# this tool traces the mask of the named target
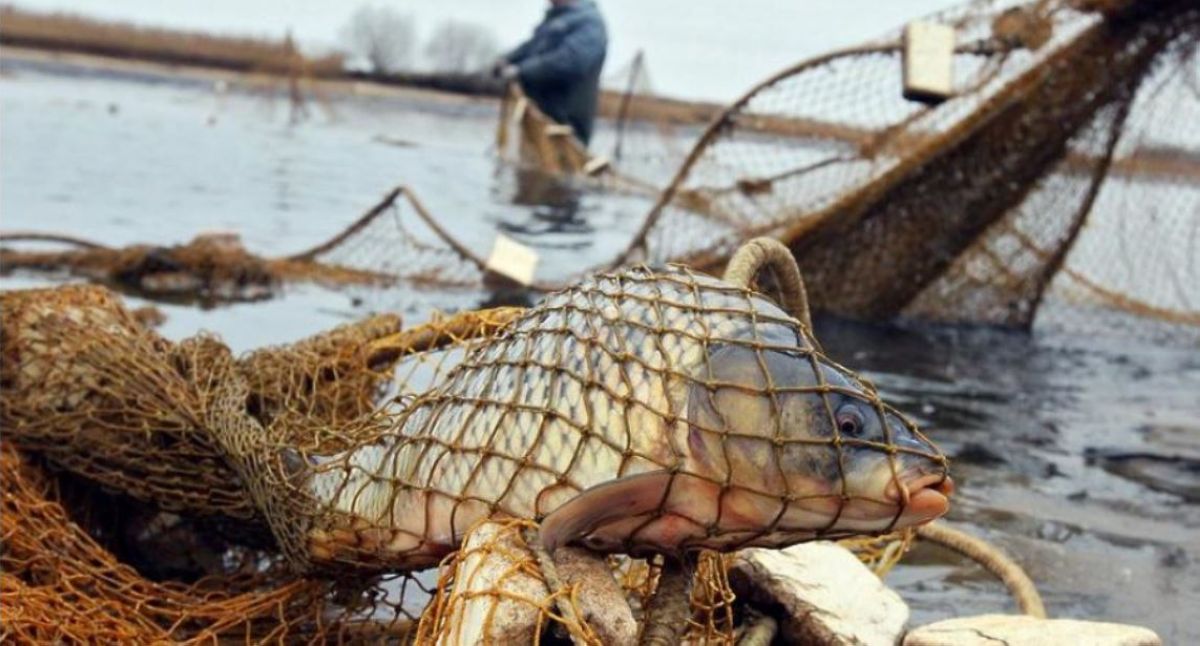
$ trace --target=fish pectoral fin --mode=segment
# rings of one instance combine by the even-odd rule
[[[548,515],[541,523],[540,532],[542,543],[549,553],[553,553],[556,549],[588,534],[598,527],[617,519],[646,514],[662,507],[674,474],[663,471],[655,471],[620,478],[591,487],[560,506]]]

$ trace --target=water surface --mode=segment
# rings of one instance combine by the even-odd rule
[[[249,248],[265,256],[297,252],[335,234],[397,184],[407,184],[466,242],[483,254],[499,229],[538,247],[550,273],[597,264],[623,246],[649,205],[642,199],[531,181],[496,163],[488,149],[496,112],[492,103],[409,94],[398,97],[333,97],[300,124],[290,124],[288,107],[270,89],[216,92],[211,80],[179,81],[152,75],[119,75],[6,59],[0,102],[0,228],[61,231],[110,244],[182,242],[202,230],[238,230]],[[1053,616],[1104,619],[1149,625],[1171,643],[1200,643],[1200,452],[1200,355],[1196,348],[1066,332],[1026,334],[986,329],[872,326],[821,319],[817,332],[832,357],[871,376],[895,405],[917,418],[951,457],[959,491],[950,519],[1012,552],[1036,580]],[[490,294],[401,294],[360,303],[353,295],[298,285],[274,301],[202,309],[166,305],[165,335],[179,339],[203,329],[217,332],[237,351],[294,340],[394,303],[412,323],[425,319],[433,308],[474,307]],[[976,566],[938,548],[922,546],[889,579],[914,609],[914,621],[1014,609],[1004,589]],[[46,279],[21,276],[0,281],[4,289],[45,284]]]

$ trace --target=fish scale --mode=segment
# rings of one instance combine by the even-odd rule
[[[365,544],[392,564],[424,563],[452,549],[475,521],[493,515],[540,519],[595,487],[641,474],[686,471],[715,483],[729,483],[728,460],[711,460],[707,467],[689,458],[688,389],[711,380],[710,352],[723,346],[792,349],[802,356],[814,350],[798,323],[769,301],[746,290],[676,267],[660,274],[639,267],[619,273],[594,277],[571,289],[550,295],[497,337],[473,348],[440,382],[394,416],[393,431],[374,444],[321,460],[308,481],[308,490],[322,507],[311,534],[318,544],[330,537],[329,527],[352,526],[358,535],[347,542],[360,551]],[[321,554],[347,546],[320,544]]]

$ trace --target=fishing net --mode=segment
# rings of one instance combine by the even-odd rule
[[[619,176],[656,193],[670,181],[701,129],[721,109],[720,105],[678,100],[660,95],[653,80],[647,58],[640,49],[629,62],[605,74],[601,81],[600,113],[604,120],[594,136],[593,148],[612,161],[612,167]]]
[[[644,53],[639,50],[629,62],[606,74],[601,80],[601,90],[598,102],[598,123],[590,151],[574,135],[570,127],[555,122],[525,95],[518,83],[508,84],[502,97],[495,146],[499,159],[548,175],[570,176],[608,190],[653,197],[666,185],[685,156],[693,130],[703,125],[719,107],[674,100],[658,96],[651,80]]]
[[[713,118],[660,196],[634,239],[610,266],[640,261],[682,263],[706,271],[719,270],[739,243],[764,233],[785,241],[800,260],[815,307],[860,319],[911,318],[1031,326],[1037,320],[1078,330],[1115,321],[1136,328],[1151,320],[1188,335],[1200,327],[1200,267],[1195,260],[1200,140],[1193,124],[1200,106],[1199,9],[1185,0],[1147,0],[1099,3],[1043,0],[971,3],[927,19],[955,30],[952,94],[936,103],[906,99],[901,82],[905,44],[900,31],[870,43],[811,59],[767,79]],[[505,104],[499,137],[501,151],[518,141],[534,166],[550,172],[579,172],[585,157],[515,92]],[[629,92],[631,99],[616,127],[642,134],[631,141],[649,141],[653,124],[688,117],[682,107],[644,93]],[[647,192],[664,183],[632,159],[592,167],[609,186]],[[428,243],[444,252],[440,260],[482,279],[484,264],[453,237],[442,232]],[[551,290],[575,279],[539,280],[535,286]],[[661,135],[653,150],[681,138]],[[1140,320],[1108,316],[1113,313],[1139,315]]]
[[[597,553],[677,552],[890,531],[928,515],[928,492],[945,478],[945,459],[865,383],[818,352],[807,328],[752,292],[678,269],[666,274],[634,270],[600,277],[528,311],[497,310],[451,316],[398,332],[395,318],[378,317],[293,344],[234,358],[216,338],[199,336],[174,344],[137,325],[119,302],[101,288],[77,286],[3,294],[4,533],[2,551],[7,636],[30,638],[316,641],[413,637],[417,629],[453,641],[455,607],[483,614],[485,632],[501,625],[487,604],[504,596],[468,586],[475,551],[455,552],[473,523],[489,518],[515,523],[476,546],[484,552],[510,549],[511,569],[527,572],[551,544],[581,543]],[[721,557],[701,551],[690,598],[692,634],[730,640],[735,617]],[[548,511],[607,480],[660,487],[657,500],[634,495],[642,511],[581,526],[591,503],[556,519]],[[593,627],[577,585],[559,581],[529,598],[542,622],[582,635]],[[635,613],[654,590],[661,562],[617,558],[609,566]],[[200,546],[218,556],[184,577],[155,578],[131,567]],[[139,517],[132,547],[110,530]],[[502,540],[541,517],[539,528],[514,546]],[[99,483],[112,503],[70,493]],[[695,407],[675,399],[682,390],[697,393]],[[428,509],[403,514],[414,498],[430,503]],[[414,451],[423,454],[415,470],[404,461]],[[694,506],[696,492],[707,492],[707,506]],[[126,560],[128,550],[161,550]],[[766,425],[745,426],[757,414]],[[691,427],[696,436],[671,437]]]
[[[3,423],[3,523],[4,635],[28,640],[139,641],[234,639],[289,642],[405,637],[414,626],[437,581],[423,583],[410,573],[388,573],[365,578],[339,573],[324,577],[301,576],[285,563],[248,489],[228,464],[209,427],[219,393],[238,383],[246,395],[237,410],[293,446],[345,446],[371,427],[352,423],[373,411],[392,379],[391,366],[419,353],[426,371],[436,373],[438,362],[426,354],[494,332],[515,315],[512,310],[496,310],[443,318],[399,332],[396,316],[373,317],[288,346],[264,349],[235,360],[221,342],[203,335],[175,344],[138,325],[118,300],[99,287],[69,287],[3,293],[3,372],[0,376],[0,419]],[[195,551],[213,553],[197,572],[162,582],[150,577],[151,567]],[[64,473],[51,477],[42,462]]]
[[[285,282],[312,282],[334,287],[378,285],[395,281],[394,276],[285,258],[265,258],[251,253],[242,246],[236,234],[201,234],[188,243],[172,246],[134,245],[118,248],[108,247],[91,241],[58,235],[10,233],[0,236],[6,247],[0,247],[0,264],[5,274],[21,271],[60,273],[81,277],[131,294],[163,300],[212,304],[221,302],[254,301],[272,297]]]
[[[1199,228],[1197,112],[1200,108],[1200,10],[1185,0],[1145,0],[1099,3],[1070,0],[971,3],[927,19],[954,29],[952,93],[941,102],[909,100],[902,91],[905,40],[900,31],[872,42],[805,61],[759,84],[713,118],[652,208],[631,244],[610,265],[673,261],[707,271],[719,270],[740,242],[764,234],[786,241],[802,265],[815,307],[856,318],[882,319],[900,316],[1028,327],[1037,322],[1079,330],[1115,323],[1135,331],[1159,322],[1172,333],[1194,334],[1200,323],[1200,270],[1192,242]],[[501,121],[501,149],[520,140],[537,168],[565,173],[584,158],[549,133],[555,127],[516,94],[511,94]],[[435,230],[428,247],[441,250],[435,265],[441,273],[458,266],[464,282],[481,281],[487,270],[479,258],[427,219]],[[682,107],[650,95],[631,93],[630,116],[616,125],[645,134],[648,125],[685,115]],[[630,159],[596,170],[612,187],[648,191],[664,184]],[[378,244],[389,233],[377,229],[354,244]],[[564,283],[539,279],[535,286],[553,290]],[[353,266],[370,270],[373,260]]]
[[[547,173],[594,174],[603,170],[604,160],[593,160],[582,143],[576,138],[570,126],[556,123],[542,112],[524,93],[518,84],[510,82],[501,101],[501,111],[496,140],[497,151],[501,157],[531,165]]]
[[[611,164],[592,156],[513,89],[503,104],[497,147],[548,171],[588,176],[611,188],[661,193],[632,242],[609,266],[674,261],[704,271],[718,271],[741,241],[766,234],[786,242],[800,261],[816,308],[866,320],[905,317],[1025,326],[1039,323],[1071,329],[1161,329],[1168,334],[1195,335],[1200,327],[1200,269],[1193,243],[1200,230],[1200,133],[1194,125],[1200,112],[1200,9],[1186,0],[1008,0],[971,3],[926,19],[954,30],[952,91],[940,102],[909,100],[902,91],[905,39],[901,31],[872,42],[805,61],[764,81],[713,118],[669,182],[648,168],[679,157],[665,150],[685,139],[656,128],[655,124],[694,123],[708,107],[664,100],[645,89],[643,63],[629,65],[625,94],[606,94],[616,127]],[[377,289],[397,283],[440,290],[479,290],[492,277],[486,260],[443,228],[407,190],[397,189],[367,215],[323,245],[279,261],[241,266],[232,282],[251,286],[292,278]],[[575,281],[538,276],[534,286],[548,291]],[[38,263],[10,255],[0,259],[6,267]],[[656,153],[642,155],[636,142],[651,142]]]
[[[555,122],[547,116],[525,95],[518,84],[509,84],[501,101],[501,109],[495,149],[502,160],[518,164],[524,168],[548,175],[571,176],[608,190],[651,196],[657,193],[658,185],[643,175],[627,171],[627,165],[643,171],[651,162],[651,151],[662,147],[645,144],[649,137],[632,127],[625,127],[629,117],[618,114],[613,155],[620,154],[624,162],[618,166],[609,155],[592,155],[574,135],[570,127]],[[622,99],[616,109],[627,114],[635,98]]]
[[[736,245],[751,235],[768,234],[786,241],[800,261],[815,307],[859,318],[913,317],[1029,326],[1048,303],[1094,306],[1092,310],[1072,309],[1059,323],[1086,323],[1099,307],[1193,327],[1198,323],[1200,278],[1194,246],[1198,220],[1196,112],[1200,10],[1190,1],[1087,2],[974,3],[930,18],[956,30],[953,95],[937,105],[908,100],[901,94],[902,34],[801,63],[757,86],[714,121],[649,216],[643,231],[617,264],[633,258],[671,259],[709,270],[721,267]]]
[[[486,262],[447,234],[405,187],[395,187],[363,215],[332,238],[305,251],[282,257],[264,257],[244,249],[235,233],[202,234],[188,243],[174,246],[134,245],[117,249],[89,240],[54,234],[11,232],[0,235],[0,273],[46,272],[79,276],[128,294],[168,301],[196,302],[205,305],[225,302],[262,300],[276,295],[289,283],[312,283],[339,290],[383,291],[402,281],[409,286],[445,291],[478,286],[486,274]]]

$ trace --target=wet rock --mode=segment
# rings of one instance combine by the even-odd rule
[[[611,568],[603,557],[581,548],[564,547],[555,551],[554,560],[560,578],[565,586],[576,587],[579,592],[577,596],[580,618],[594,630],[601,643],[616,646],[631,645],[636,642],[638,627],[624,593],[613,576]]]
[[[1146,628],[1119,624],[1062,619],[1046,620],[1023,615],[983,615],[941,621],[912,630],[904,637],[903,646],[994,646],[1001,643],[1010,646],[1055,646],[1061,644],[1088,644],[1092,646],[1161,646],[1161,640],[1156,633]]]
[[[1193,427],[1174,425],[1143,426],[1139,430],[1148,445],[1154,446],[1157,452],[1200,461],[1200,427]]]
[[[1089,449],[1084,452],[1089,464],[1097,464],[1106,471],[1123,478],[1137,482],[1151,489],[1179,496],[1189,502],[1200,502],[1200,460],[1177,455],[1164,455],[1140,452],[1122,452],[1117,450]]]
[[[518,644],[535,643],[539,629],[546,626],[541,607],[552,607],[551,593],[542,579],[534,574],[536,568],[524,567],[536,562],[536,557],[528,548],[517,525],[491,521],[475,528],[468,536],[462,548],[463,557],[456,567],[454,575],[455,584],[447,604],[451,609],[445,624],[451,628],[437,643],[445,645],[462,645],[483,643]],[[612,575],[611,569],[603,558],[585,550],[567,547],[555,551],[555,565],[563,585],[576,590],[575,597],[579,618],[589,626],[602,643],[618,646],[635,644],[638,628],[624,593]]]
[[[957,462],[964,462],[977,465],[986,466],[998,466],[1006,463],[1007,459],[1001,454],[994,449],[978,443],[966,443],[956,454],[953,459]]]
[[[797,643],[821,645],[893,645],[900,639],[909,615],[909,608],[898,595],[887,587],[848,550],[830,542],[813,542],[782,550],[748,549],[740,551],[730,571],[730,582],[738,596],[779,619],[779,636],[783,643]]]
[[[533,600],[542,600],[550,594],[542,580],[519,565],[535,558],[527,549],[517,526],[498,523],[486,523],[479,526],[467,536],[462,549],[464,556],[455,569],[455,585],[450,595],[451,612],[446,624],[452,628],[437,643],[444,645],[462,645],[484,643],[533,643],[539,626],[540,610]]]

